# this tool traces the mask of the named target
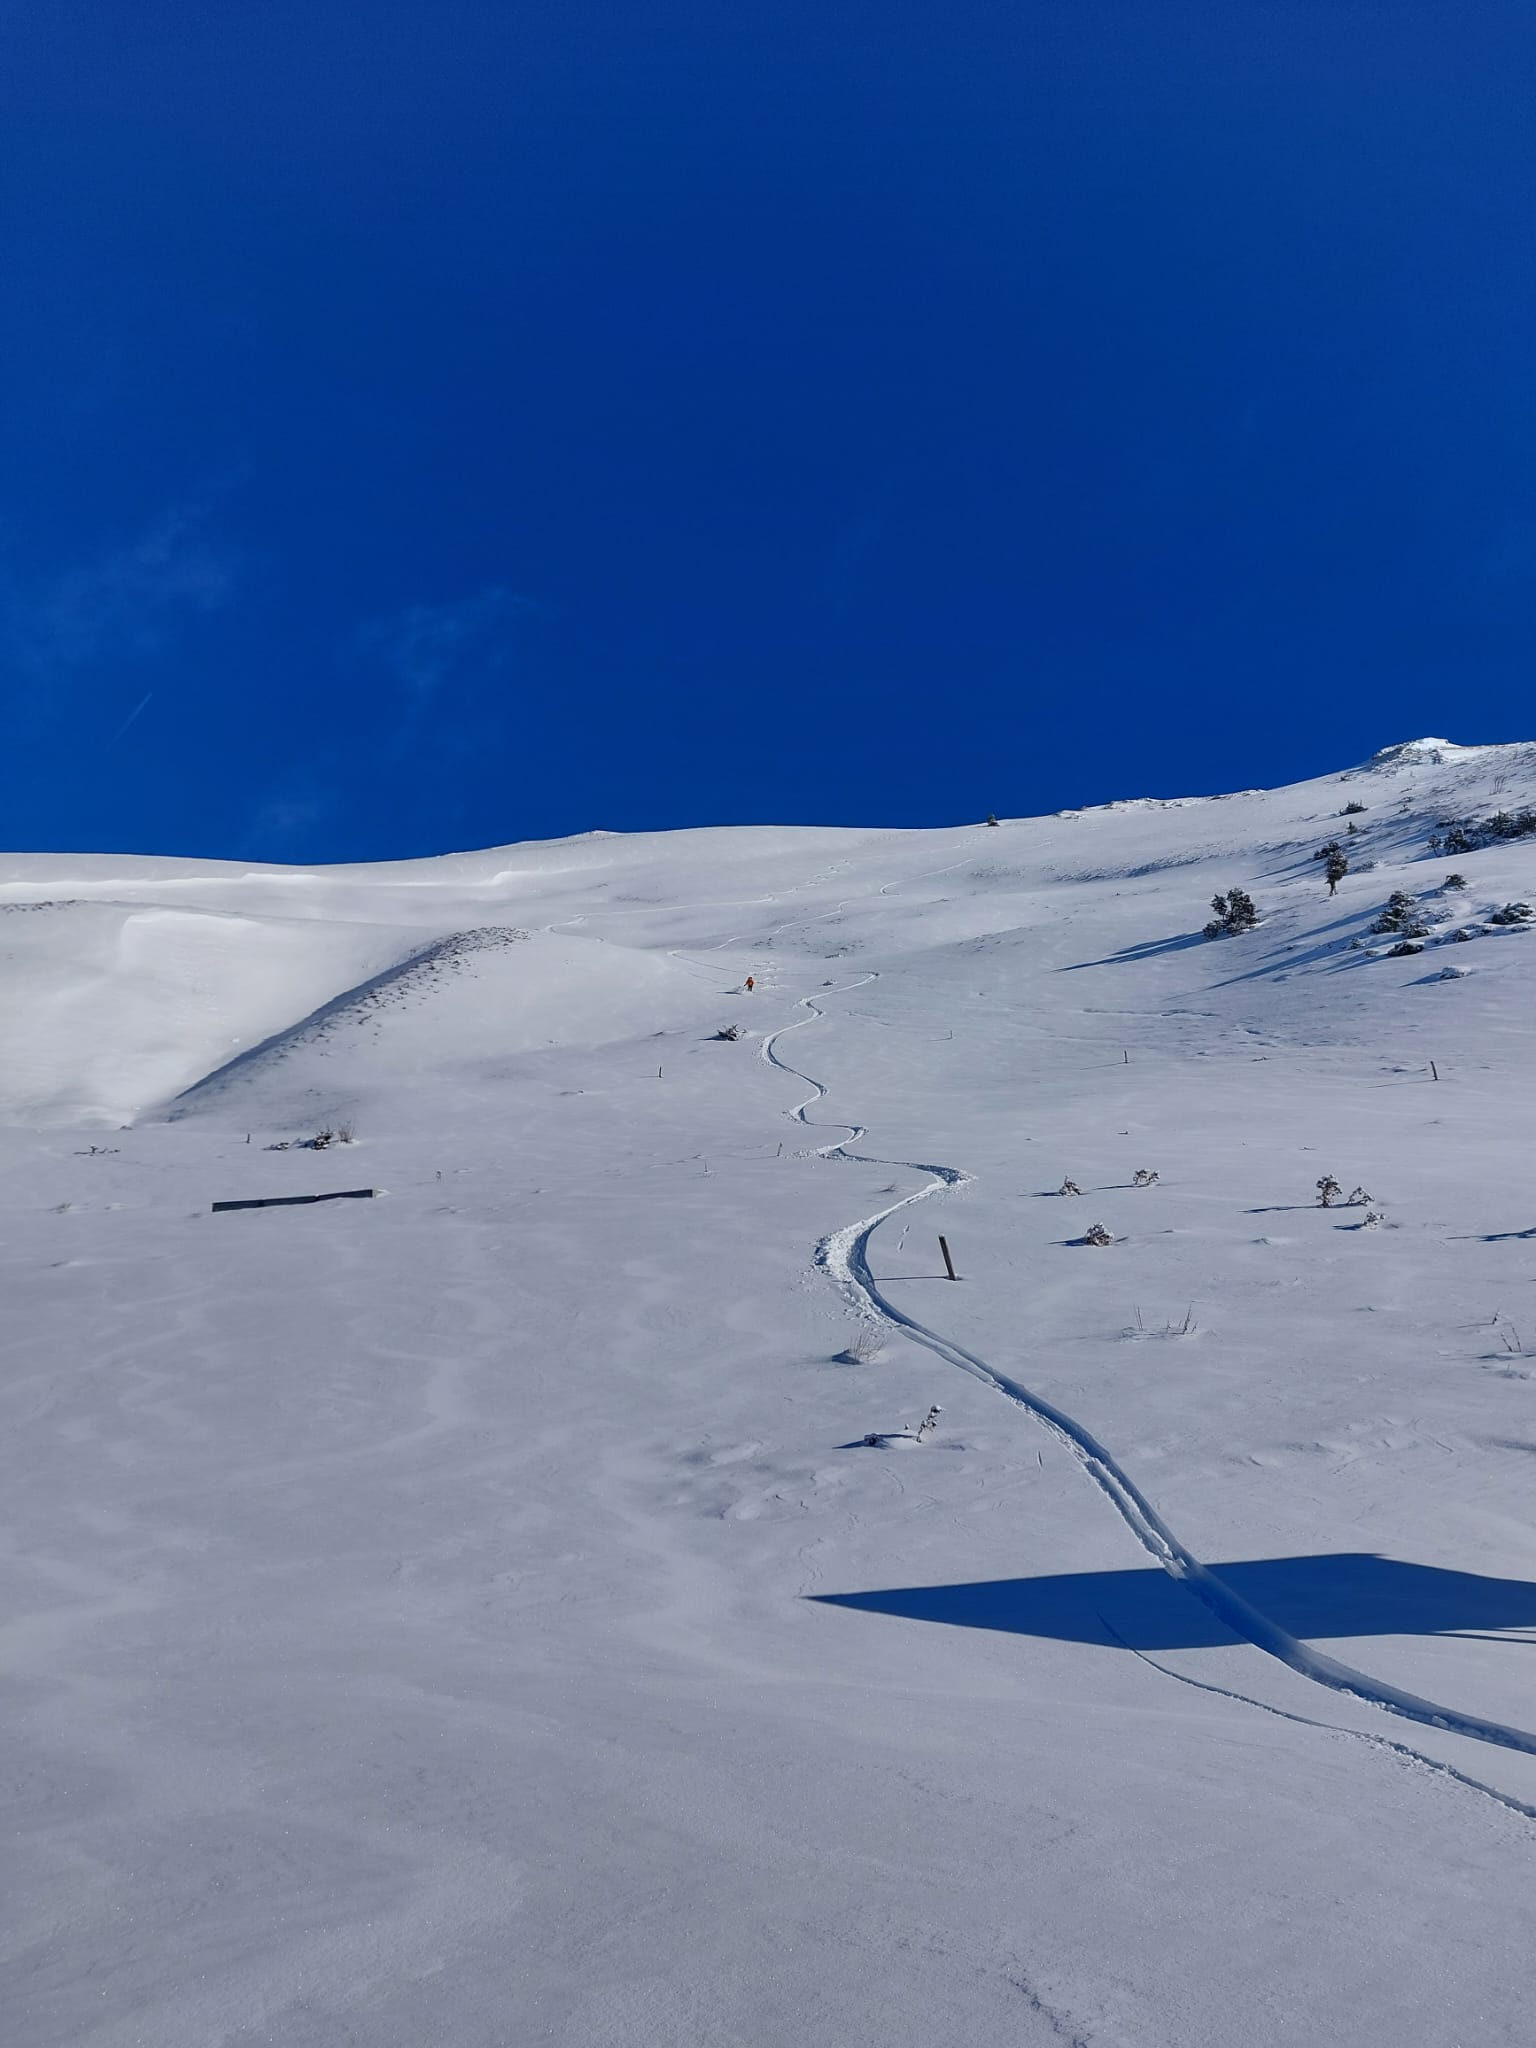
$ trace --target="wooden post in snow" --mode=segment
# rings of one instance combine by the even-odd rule
[[[948,1278],[952,1281],[958,1279],[945,1235],[940,1235],[938,1241],[947,1271]]]

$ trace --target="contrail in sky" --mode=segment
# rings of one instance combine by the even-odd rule
[[[143,698],[112,736],[108,744],[115,744],[133,723],[151,700],[153,692],[149,691]]]

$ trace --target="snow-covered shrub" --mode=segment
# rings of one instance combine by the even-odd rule
[[[350,1122],[334,1128],[324,1126],[311,1138],[278,1141],[265,1147],[269,1151],[279,1151],[293,1149],[326,1150],[334,1143],[354,1143],[354,1127]]]
[[[1112,1235],[1102,1223],[1096,1222],[1088,1227],[1080,1241],[1085,1245],[1099,1247],[1110,1246],[1114,1241]]]
[[[1152,1338],[1171,1339],[1190,1336],[1197,1332],[1199,1326],[1193,1316],[1193,1304],[1189,1303],[1183,1318],[1176,1324],[1169,1318],[1160,1329],[1147,1327],[1138,1306],[1134,1311],[1135,1320],[1133,1325],[1125,1328],[1121,1333],[1124,1338],[1137,1341]]]
[[[1372,932],[1383,934],[1395,932],[1402,933],[1413,919],[1417,906],[1416,899],[1406,891],[1399,889],[1392,892],[1387,903],[1371,927]]]
[[[1376,1198],[1358,1184],[1347,1198],[1347,1206],[1369,1206]]]
[[[1316,1182],[1319,1205],[1327,1208],[1332,1206],[1342,1193],[1341,1185],[1332,1175],[1325,1175]]]
[[[1411,939],[1406,938],[1388,949],[1387,958],[1409,957],[1421,954],[1424,949],[1423,944]]]
[[[1442,886],[1443,892],[1458,892],[1465,891],[1467,884],[1464,876],[1457,872],[1448,874]]]
[[[1430,853],[1464,854],[1495,843],[1536,835],[1536,810],[1529,807],[1516,812],[1501,811],[1482,821],[1443,820],[1427,842]]]
[[[1371,932],[1382,935],[1395,935],[1404,939],[1421,939],[1429,935],[1429,927],[1418,909],[1417,900],[1405,890],[1395,890],[1370,928]]]
[[[1531,920],[1533,914],[1532,907],[1524,902],[1511,902],[1505,904],[1502,909],[1489,915],[1488,922],[1493,925],[1508,926],[1523,924]]]
[[[1138,1188],[1150,1187],[1159,1183],[1158,1171],[1145,1169],[1136,1169],[1133,1175],[1133,1185]]]
[[[1325,870],[1325,878],[1328,882],[1330,897],[1336,894],[1338,882],[1346,876],[1349,870],[1349,861],[1341,847],[1335,843],[1327,850]]]
[[[1081,1188],[1070,1178],[1066,1178],[1057,1192],[1059,1196],[1080,1196],[1082,1192]]]
[[[1258,914],[1250,896],[1243,889],[1234,887],[1225,894],[1217,894],[1210,900],[1216,916],[1202,928],[1206,938],[1240,934],[1254,928],[1258,921]]]
[[[923,1443],[936,1426],[942,1411],[938,1404],[934,1404],[923,1421],[914,1432],[909,1426],[894,1432],[870,1432],[861,1439],[864,1446],[882,1448]]]
[[[1367,807],[1358,801],[1352,800],[1343,807],[1342,815],[1349,816],[1363,814]]]
[[[1454,855],[1460,855],[1476,850],[1476,844],[1465,825],[1455,820],[1442,820],[1436,831],[1432,832],[1427,843],[1430,854],[1448,853]]]

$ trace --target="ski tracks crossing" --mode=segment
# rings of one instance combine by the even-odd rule
[[[867,1134],[865,1125],[833,1124],[845,1135],[814,1150],[819,1157],[839,1156],[925,1175],[921,1187],[871,1215],[829,1233],[816,1246],[815,1263],[862,1313],[884,1322],[1017,1406],[1064,1448],[1124,1522],[1149,1558],[1202,1602],[1234,1636],[1318,1685],[1410,1722],[1536,1757],[1536,1734],[1439,1704],[1363,1673],[1294,1637],[1235,1592],[1188,1549],[1105,1445],[1071,1415],[956,1341],[920,1322],[884,1295],[869,1266],[868,1249],[873,1235],[890,1217],[972,1179],[959,1168],[933,1163],[874,1158],[848,1149]],[[805,996],[796,1005],[807,1014],[767,1035],[760,1050],[766,1063],[807,1084],[812,1092],[784,1113],[809,1129],[826,1129],[806,1113],[829,1094],[827,1085],[779,1055],[776,1041],[826,1017],[815,997]],[[1404,1744],[1364,1735],[1379,1746],[1480,1792],[1524,1817],[1536,1819],[1536,1809]],[[867,985],[878,977],[870,972],[829,992],[838,995]],[[1284,1712],[1235,1693],[1229,1697],[1272,1712]],[[1185,1675],[1154,1665],[1167,1676],[1183,1679]]]

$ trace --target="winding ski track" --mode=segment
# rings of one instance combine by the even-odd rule
[[[875,1213],[828,1234],[816,1246],[815,1264],[839,1286],[855,1307],[889,1324],[954,1367],[977,1379],[1026,1413],[1062,1446],[1117,1512],[1150,1558],[1202,1602],[1233,1635],[1322,1687],[1420,1725],[1536,1757],[1536,1734],[1438,1704],[1376,1679],[1318,1651],[1290,1634],[1236,1593],[1186,1547],[1105,1445],[1072,1416],[962,1345],[917,1320],[883,1294],[869,1267],[868,1248],[875,1231],[893,1215],[971,1179],[960,1169],[939,1164],[874,1158],[848,1150],[864,1136],[867,1127],[854,1124],[814,1125],[806,1112],[828,1095],[827,1085],[778,1055],[777,1040],[826,1016],[814,997],[805,996],[796,1005],[809,1014],[765,1037],[761,1055],[770,1065],[808,1085],[812,1092],[785,1114],[808,1128],[842,1130],[845,1136],[815,1149],[820,1157],[839,1156],[927,1175],[923,1186]],[[1395,1743],[1387,1746],[1490,1796],[1515,1812],[1536,1820],[1536,1809],[1416,1750]],[[831,992],[845,993],[877,978],[872,972]]]

